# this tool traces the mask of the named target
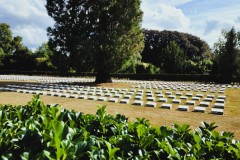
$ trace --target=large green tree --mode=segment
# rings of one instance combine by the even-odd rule
[[[13,53],[19,50],[21,50],[27,48],[23,46],[22,41],[22,37],[18,36],[14,37],[12,36],[12,32],[10,26],[8,24],[4,23],[0,23],[0,47],[5,54],[15,54]]]
[[[35,62],[36,66],[36,70],[41,71],[47,71],[54,70],[55,68],[55,66],[53,66],[52,62],[54,62],[53,52],[50,49],[48,45],[48,43],[43,43],[34,53]],[[59,64],[54,64],[57,65]]]
[[[32,53],[29,49],[22,44],[22,37],[19,36],[13,37],[11,29],[9,25],[5,23],[0,23],[0,63],[1,69],[10,70],[34,70],[34,62],[33,58]]]
[[[215,48],[214,65],[214,69],[213,73],[219,75],[224,82],[229,82],[239,80],[240,76],[240,33],[236,31],[234,27],[231,30],[223,32],[223,39],[221,39],[216,43],[215,44]]]
[[[13,48],[12,44],[13,42],[12,31],[11,33],[10,26],[8,24],[4,23],[0,23],[0,48],[1,48],[3,52],[7,54],[12,52]]]
[[[144,40],[145,42],[145,46],[143,51],[141,55],[142,55],[142,61],[144,62],[151,63],[156,66],[161,68],[162,66],[163,65],[167,66],[169,64],[164,64],[165,63],[163,58],[162,58],[165,52],[167,47],[174,41],[183,52],[184,52],[187,62],[186,66],[184,70],[182,70],[182,73],[205,73],[208,71],[207,70],[211,69],[211,65],[212,53],[209,46],[206,42],[202,40],[198,37],[190,34],[174,31],[169,31],[163,30],[165,31],[151,30],[144,30],[144,34],[145,36]],[[171,68],[167,69],[162,69],[166,72],[167,72],[173,69]],[[173,72],[180,72],[176,70]]]
[[[161,68],[164,72],[169,73],[183,73],[186,61],[186,56],[182,49],[181,49],[174,40],[167,45],[167,47],[162,50],[162,54],[161,58],[163,63],[162,64]]]
[[[69,61],[66,64],[67,68],[73,67],[80,72],[88,70],[92,68],[97,73],[95,82],[99,83],[104,82],[112,82],[109,73],[121,70],[123,65],[129,64],[130,59],[135,60],[132,62],[138,62],[134,59],[140,59],[140,53],[143,48],[143,33],[141,28],[142,12],[140,9],[140,0],[103,0],[99,1],[79,0],[70,0],[66,1],[60,0],[47,0],[46,7],[49,15],[54,19],[55,23],[53,27],[48,28],[49,42],[50,46],[61,58]]]

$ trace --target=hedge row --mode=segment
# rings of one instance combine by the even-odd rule
[[[224,132],[220,133],[215,130],[216,126],[213,123],[209,124],[203,121],[202,126],[192,131],[189,125],[185,124],[182,125],[174,124],[172,128],[164,126],[158,127],[152,126],[148,120],[137,118],[134,122],[130,122],[124,115],[117,114],[113,116],[106,113],[105,106],[99,108],[95,115],[81,113],[64,109],[57,105],[46,105],[40,101],[39,96],[35,96],[31,102],[24,106],[0,105],[0,159],[7,160],[26,160],[30,159],[43,160],[70,160],[79,159],[83,160],[87,159],[96,160],[154,160],[158,159],[185,160],[224,159],[240,159],[240,141],[234,139],[234,134],[229,132]]]

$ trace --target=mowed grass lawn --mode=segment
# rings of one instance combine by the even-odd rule
[[[217,130],[220,131],[232,132],[235,133],[235,138],[240,140],[240,89],[226,89],[225,94],[227,97],[224,111],[224,115],[217,115],[209,114],[209,108],[206,113],[198,113],[190,111],[188,112],[177,111],[176,106],[171,110],[162,109],[158,107],[154,108],[142,106],[136,106],[117,103],[95,101],[91,100],[74,99],[70,98],[64,98],[48,96],[41,96],[42,101],[47,104],[58,104],[63,106],[64,108],[71,109],[82,112],[86,114],[95,114],[98,106],[107,105],[107,113],[114,115],[117,113],[123,114],[128,117],[130,121],[134,121],[137,118],[144,118],[149,120],[153,126],[160,126],[165,125],[170,127],[173,123],[184,124],[189,124],[193,130],[200,126],[202,121],[210,123],[215,122],[218,127]],[[33,95],[13,92],[0,92],[0,104],[24,105],[32,99]],[[97,86],[109,87],[124,88],[130,87],[130,84],[113,83],[109,84],[101,84]],[[9,84],[13,84],[17,85],[24,84],[30,82],[20,82],[0,81],[0,87]]]

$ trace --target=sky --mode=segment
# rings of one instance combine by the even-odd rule
[[[240,0],[142,0],[141,8],[144,14],[143,18],[142,27],[147,29],[162,30],[169,30],[189,33],[199,37],[207,42],[212,47],[215,42],[217,42],[223,30],[229,30],[234,26],[237,31],[240,31]],[[0,23],[6,23],[10,25],[14,37],[15,36],[19,36],[23,37],[23,44],[34,51],[43,43],[48,41],[46,28],[54,25],[54,21],[48,15],[45,6],[46,0],[0,0]]]

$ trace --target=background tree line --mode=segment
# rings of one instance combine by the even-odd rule
[[[52,65],[53,52],[50,50],[47,43],[42,44],[35,52],[33,52],[25,46],[22,43],[22,37],[18,36],[14,37],[12,36],[12,32],[9,25],[5,23],[1,23],[0,26],[0,69],[3,70],[10,70],[31,71],[52,71],[56,69],[56,67]]]
[[[219,39],[218,42],[215,43],[214,48],[212,74],[218,76],[221,81],[225,82],[229,82],[236,81],[240,82],[240,33],[239,31],[237,32],[234,27],[229,31],[223,31],[222,35]]]
[[[211,70],[212,60],[212,53],[210,48],[208,44],[204,41],[197,37],[190,34],[173,31],[165,31],[149,30],[145,30],[145,47],[142,53],[142,61],[150,63],[155,66],[160,68],[162,72],[167,73],[198,73],[200,74],[207,73]]]
[[[149,73],[153,74],[158,73],[206,73],[210,69],[212,63],[211,59],[213,55],[207,43],[195,36],[179,32],[166,31],[144,30],[144,45],[143,52],[135,57],[123,62],[118,69],[113,70],[112,73]],[[9,25],[4,23],[0,25],[0,29],[1,39],[0,43],[1,69],[4,70],[33,70],[39,71],[56,70],[64,72],[93,72],[93,64],[92,60],[82,59],[84,58],[94,56],[89,53],[85,57],[77,55],[71,56],[54,51],[49,46],[53,47],[53,43],[57,43],[50,39],[50,41],[41,45],[34,53],[22,44],[22,37],[13,37],[11,30]],[[74,42],[68,42],[69,48],[73,48],[72,46]],[[69,36],[69,40],[73,41]]]
[[[214,47],[212,51],[206,42],[195,36],[188,34],[175,31],[166,31],[144,30],[144,48],[137,60],[134,58],[124,61],[119,70],[112,71],[112,73],[145,73],[149,74],[164,73],[170,74],[173,73],[181,74],[209,73],[218,77],[224,82],[239,81],[240,77],[240,32],[233,28],[228,31],[224,31],[218,41],[214,45]],[[49,47],[49,43],[44,43],[34,52],[30,50],[22,44],[22,37],[17,36],[13,37],[9,24],[3,23],[0,26],[0,66],[1,70],[39,71],[49,71],[72,72],[78,72],[76,64],[80,60],[76,57],[75,62],[68,57],[55,52]],[[93,68],[92,64],[87,64],[84,69],[79,71],[89,72],[93,72]],[[135,61],[133,66],[133,61]]]

